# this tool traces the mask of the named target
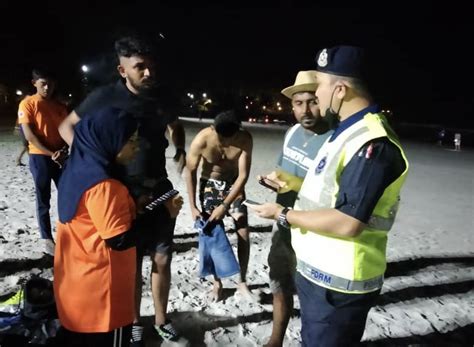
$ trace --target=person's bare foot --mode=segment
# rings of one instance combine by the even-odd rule
[[[237,292],[246,300],[251,301],[256,301],[256,299],[254,295],[251,292],[246,283],[247,282],[242,282],[238,284]]]
[[[212,290],[210,294],[210,301],[213,302],[217,302],[221,300],[222,300],[223,292],[222,284],[218,282],[215,282]]]

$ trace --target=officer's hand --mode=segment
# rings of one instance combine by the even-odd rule
[[[177,148],[174,156],[173,159],[177,166],[177,171],[180,175],[181,174],[186,164],[186,153],[184,149]]]
[[[257,205],[247,205],[248,207],[249,208],[256,212],[256,214],[260,217],[268,219],[274,219],[276,220],[283,209],[283,206],[280,205],[275,203],[263,203],[265,204]]]
[[[182,207],[184,201],[182,197],[179,195],[175,195],[175,196],[167,200],[164,204],[166,208],[167,208],[171,218],[176,218],[178,215]]]

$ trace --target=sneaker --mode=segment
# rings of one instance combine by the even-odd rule
[[[171,341],[175,342],[179,340],[180,337],[174,328],[170,320],[166,320],[165,324],[159,325],[154,325],[154,327],[160,336],[164,341]]]
[[[145,347],[145,344],[143,339],[143,335],[144,327],[139,325],[134,324],[132,327],[131,338],[130,343],[130,347]]]

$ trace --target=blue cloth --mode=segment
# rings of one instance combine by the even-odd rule
[[[232,247],[225,233],[223,221],[209,222],[201,218],[196,221],[194,227],[199,233],[199,244],[200,266],[199,273],[201,278],[210,275],[214,275],[220,278],[230,277],[240,272],[240,268],[233,252]]]
[[[43,239],[53,239],[51,230],[50,209],[51,187],[51,181],[53,181],[58,188],[58,182],[61,175],[61,170],[59,167],[49,156],[36,154],[29,154],[29,167],[33,177],[35,187],[37,216],[41,237]]]
[[[308,280],[299,273],[297,273],[295,279],[300,305],[302,327],[301,334],[303,347],[317,347],[315,346],[328,347],[358,346],[363,335],[368,313],[371,307],[375,305],[376,300],[379,295],[380,291],[364,294],[347,294],[331,290],[317,285]]]
[[[63,223],[69,222],[74,216],[83,193],[96,184],[106,179],[113,178],[119,178],[119,172],[118,167],[115,163],[115,158],[137,128],[137,121],[125,111],[114,107],[106,107],[92,111],[75,126],[73,142],[70,155],[66,163],[65,168],[60,180],[58,190],[58,204],[59,220]]]

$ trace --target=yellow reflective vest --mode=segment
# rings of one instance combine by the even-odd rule
[[[309,169],[295,204],[295,210],[314,210],[322,208],[334,208],[338,196],[340,176],[346,166],[354,155],[358,155],[363,145],[374,139],[386,137],[399,148],[406,165],[405,171],[391,184],[387,187],[376,205],[366,228],[357,237],[341,237],[332,235],[321,230],[310,231],[303,228],[292,227],[292,245],[298,258],[297,271],[309,280],[321,286],[345,293],[366,293],[378,290],[382,287],[384,274],[386,267],[386,250],[387,234],[393,224],[398,208],[400,190],[405,180],[408,169],[408,162],[397,137],[383,115],[368,113],[359,121],[347,128],[331,142],[326,141],[319,151],[313,164]]]

